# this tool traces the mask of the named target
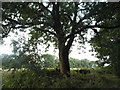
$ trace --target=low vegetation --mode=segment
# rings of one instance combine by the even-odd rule
[[[3,60],[3,78],[2,87],[5,88],[120,88],[120,79],[119,77],[115,75],[114,70],[112,70],[109,66],[105,67],[98,67],[96,62],[91,61],[87,60],[80,60],[72,58],[70,58],[71,72],[71,77],[69,77],[69,78],[64,75],[60,74],[59,63],[56,57],[48,54],[44,55],[42,55],[42,58],[44,58],[44,61],[38,64],[33,62],[34,63],[27,63],[27,62],[29,59],[29,57],[25,55],[23,56],[25,57],[10,55],[11,56],[3,55],[5,57],[1,57],[1,60]],[[20,62],[17,62],[18,61]]]
[[[4,73],[3,76],[3,88],[120,88],[120,79],[116,76],[113,74],[111,74],[106,71],[101,69],[97,70],[89,69],[90,73],[85,73],[77,72],[74,70],[71,71],[71,77],[69,78],[65,76],[60,74],[59,72],[54,69],[48,69],[44,70],[40,70],[39,74],[31,70],[30,71],[26,70],[13,71],[13,72],[8,74]],[[85,70],[83,71],[89,71],[87,70],[83,69]]]

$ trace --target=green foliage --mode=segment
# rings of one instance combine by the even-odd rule
[[[41,57],[41,58],[43,61],[43,68],[52,68],[56,67],[58,63],[58,59],[53,55],[47,54],[43,54]]]
[[[104,29],[100,29],[99,34],[100,35],[95,35],[91,40],[93,48],[94,48],[97,53],[98,54],[96,56],[100,59],[98,63],[102,66],[106,65],[104,64],[109,64],[109,67],[111,67],[110,69],[114,71],[119,77],[120,75],[120,52],[119,54],[120,48],[120,28],[115,28],[117,29],[110,29],[108,30]],[[110,18],[112,19],[106,20],[103,22],[105,25],[114,25],[119,24],[120,18],[120,12],[116,11],[119,10],[120,10],[120,8],[118,8],[113,11],[111,11],[111,14],[114,15]],[[115,3],[110,3],[110,5],[106,7],[112,7],[114,8],[112,8],[113,10],[115,7],[119,7],[118,3],[113,4]],[[112,9],[111,8],[107,9],[110,10]],[[114,6],[112,5],[114,4]]]
[[[36,89],[39,85],[38,80],[38,76],[34,73],[36,72],[30,71],[16,71],[14,72],[13,72],[9,75],[5,75],[3,78],[3,88],[32,88],[36,87]]]
[[[3,57],[1,58],[2,64],[2,68],[5,69],[11,69],[12,68],[17,69],[21,67],[21,62],[18,60],[16,59],[19,58],[15,55],[0,55]]]
[[[86,59],[79,60],[79,59],[70,58],[69,63],[70,61],[70,67],[73,68],[96,68],[97,67],[97,63],[94,61],[90,61]]]
[[[26,71],[20,70],[22,71],[17,71],[13,72],[10,74],[6,74],[2,73],[4,74],[3,77],[3,88],[119,88],[120,82],[119,84],[120,80],[117,76],[116,76],[113,74],[103,73],[99,73],[99,75],[97,70],[93,70],[92,73],[84,75],[84,74],[77,73],[73,72],[75,71],[71,72],[71,76],[72,77],[68,78],[62,75],[59,74],[61,73],[56,74],[55,70],[53,73],[53,70],[49,70],[41,71],[41,74],[39,76],[33,71]],[[101,72],[105,72],[103,71],[101,70]]]
[[[114,68],[114,72],[119,76],[120,76],[120,52],[119,54],[120,48],[120,28],[115,28],[117,29],[110,29],[108,30],[104,29],[100,29],[99,34],[94,36],[91,40],[92,45],[94,49],[97,53],[98,54],[96,56],[100,59],[98,63],[102,66],[106,65],[104,64],[109,64],[109,65],[113,70]],[[104,21],[104,24],[111,24],[113,25],[119,22],[120,18],[118,15],[119,14],[120,14],[119,12],[115,12],[114,17],[115,18],[117,18],[113,21],[115,22],[111,22],[111,20]],[[118,5],[116,4],[115,6],[117,7]]]

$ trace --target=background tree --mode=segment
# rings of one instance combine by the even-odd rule
[[[79,59],[70,58],[69,63],[70,63],[70,67],[73,68],[96,68],[97,67],[97,63],[94,61],[90,61],[86,59],[79,60]]]
[[[69,75],[70,70],[69,61],[69,52],[73,42],[73,41],[77,39],[75,37],[77,36],[80,41],[81,42],[85,41],[85,40],[84,36],[88,29],[91,29],[96,32],[95,28],[105,28],[107,29],[120,27],[120,24],[118,23],[115,25],[104,25],[103,21],[113,20],[116,18],[112,17],[116,14],[114,13],[120,10],[119,9],[120,4],[118,3],[85,3],[73,2],[69,3],[63,2],[65,3],[55,2],[48,2],[44,3],[40,2],[41,3],[35,2],[37,3],[30,2],[20,3],[10,2],[12,3],[6,2],[8,3],[3,3],[3,22],[4,20],[3,26],[4,28],[3,37],[7,36],[9,32],[19,28],[22,28],[21,30],[25,31],[26,29],[23,28],[32,28],[30,30],[31,37],[29,40],[31,41],[32,45],[36,46],[42,42],[46,44],[47,43],[49,47],[49,42],[51,42],[59,49],[59,53],[60,67],[61,73],[66,74],[68,77]],[[112,5],[112,9],[111,7]]]
[[[2,56],[1,54],[2,67],[4,69],[12,69],[12,68],[16,69],[21,68],[21,64],[19,60],[15,59],[18,57],[15,55],[9,55],[3,54]]]
[[[56,57],[53,55],[47,54],[43,54],[41,57],[41,58],[43,61],[43,68],[55,68],[57,65],[59,61],[58,61],[57,57]]]

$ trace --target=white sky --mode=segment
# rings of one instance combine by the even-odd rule
[[[76,42],[72,43],[76,45],[74,46],[72,46],[72,51],[69,56],[70,57],[78,59],[87,59],[93,61],[95,61],[99,59],[95,58],[96,57],[91,55],[94,54],[96,53],[94,52],[89,52],[90,49],[91,51],[91,47],[87,42],[84,46],[87,48],[85,49],[82,48],[81,50],[77,50],[79,49],[76,47],[80,46],[79,43]],[[12,47],[10,46],[11,40],[14,38],[12,37],[7,37],[9,38],[4,38],[5,44],[4,45],[0,45],[0,54],[12,54]],[[49,54],[56,55],[58,58],[58,49],[55,53],[54,50],[54,48],[52,44],[51,45],[48,51],[49,52],[45,52]],[[43,54],[45,53],[44,50],[45,49],[42,49],[44,47],[40,46],[40,50],[41,49]],[[88,38],[90,38],[90,29],[87,35]],[[28,35],[24,33],[25,37],[26,36]],[[87,53],[85,53],[81,52],[83,51]]]

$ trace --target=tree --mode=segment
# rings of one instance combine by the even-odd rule
[[[108,64],[110,68],[111,67],[118,76],[120,76],[120,52],[119,54],[120,48],[120,28],[116,28],[118,29],[111,29],[107,30],[105,29],[101,29],[99,30],[99,34],[94,36],[91,40],[91,43],[94,49],[97,53],[97,55],[96,55],[100,60],[98,62],[101,66],[105,66],[105,64]],[[117,23],[120,22],[120,12],[116,12],[114,16],[116,18],[115,20],[111,22],[110,20],[103,23],[105,24],[108,25],[106,24],[110,24],[112,25]],[[120,11],[120,8],[119,9]]]
[[[114,29],[107,31],[105,29],[101,29],[103,30],[100,30],[99,35],[101,36],[94,36],[91,41],[92,41],[92,44],[94,49],[97,53],[97,54],[96,56],[100,59],[98,63],[101,65],[99,66],[105,66],[105,64],[107,64],[111,67],[114,68],[115,74],[116,72],[119,77],[120,75],[120,69],[119,71],[120,67],[120,52],[119,54],[120,46],[120,33],[119,29]],[[99,42],[98,40],[99,37]]]
[[[55,68],[57,66],[58,62],[58,61],[54,55],[47,54],[43,54],[41,57],[42,60],[43,58],[43,67],[46,68]]]
[[[9,69],[13,68],[16,69],[21,68],[21,62],[15,58],[17,58],[17,56],[15,55],[10,55],[2,54],[4,55],[0,55],[2,56],[1,61],[2,59],[2,68],[5,69]]]
[[[79,59],[70,58],[69,63],[70,63],[70,67],[73,68],[96,68],[97,67],[97,63],[94,61],[90,61],[86,59],[79,60]]]
[[[32,3],[34,2],[26,2],[22,3],[14,2],[6,2],[8,3],[3,3],[3,18],[4,24],[3,22],[4,31],[2,36],[4,37],[8,35],[9,32],[19,28],[22,30],[25,28],[31,28],[30,32],[31,36],[31,40],[30,38],[31,43],[35,46],[40,43],[42,42],[46,44],[47,42],[49,47],[49,42],[53,42],[54,44],[59,50],[60,69],[61,73],[65,74],[68,76],[70,76],[69,56],[70,47],[72,46],[73,41],[76,41],[76,38],[74,37],[78,37],[79,40],[80,38],[80,42],[85,41],[84,36],[87,31],[87,30],[91,29],[96,32],[95,28],[105,28],[107,29],[112,28],[116,28],[120,27],[119,23],[115,25],[105,25],[101,22],[111,19],[111,17],[113,21],[115,18],[113,17],[115,12],[117,12],[120,5],[119,3],[85,3],[73,2],[69,3],[65,2],[45,2],[47,3],[38,2]],[[112,5],[112,9],[111,7],[110,5]],[[105,13],[106,11],[107,13],[107,14]]]

